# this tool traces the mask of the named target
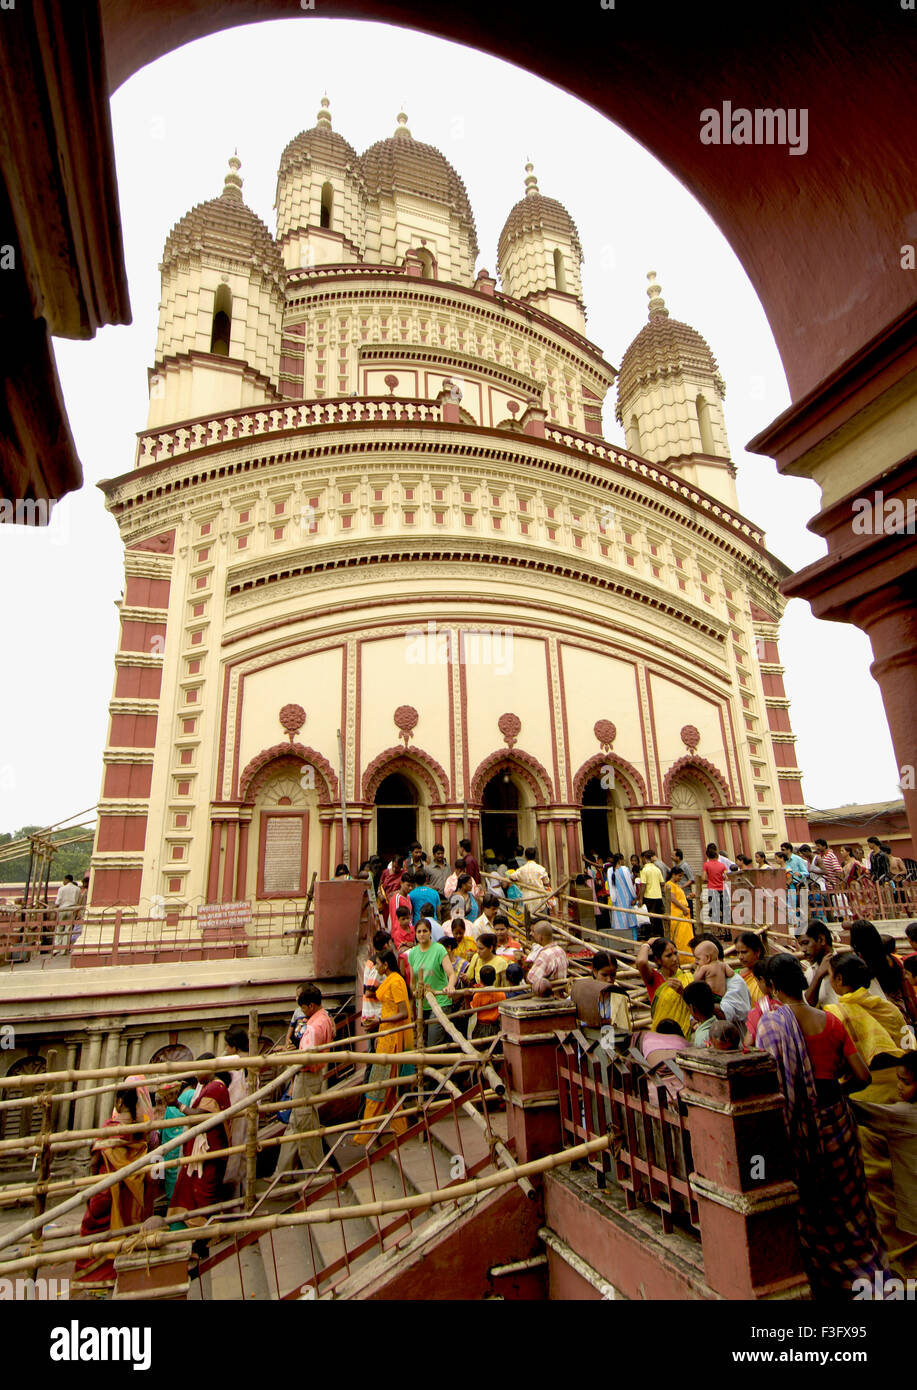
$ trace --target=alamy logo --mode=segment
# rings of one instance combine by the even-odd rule
[[[700,139],[703,144],[726,145],[789,145],[789,155],[804,155],[808,148],[808,109],[762,108],[751,109],[740,107],[734,108],[729,100],[722,102],[722,109],[706,108],[700,113],[701,126]]]
[[[47,1279],[40,1277],[36,1279],[31,1278],[19,1279],[0,1278],[0,1301],[49,1301],[61,1299],[68,1300],[70,1296],[70,1281],[66,1279]]]
[[[420,628],[411,629],[406,632],[406,659],[408,664],[437,665],[459,664],[492,667],[495,675],[507,675],[513,672],[513,633],[511,629],[456,630],[438,627],[436,620],[429,620],[425,630]]]
[[[79,1320],[73,1319],[68,1326],[58,1326],[51,1330],[50,1358],[55,1361],[120,1361],[131,1362],[134,1370],[149,1370],[151,1363],[151,1328],[80,1326]]]
[[[872,1279],[861,1277],[853,1280],[851,1288],[854,1301],[915,1301],[917,1297],[917,1280],[909,1277],[906,1281],[893,1276],[887,1276],[880,1269]]]

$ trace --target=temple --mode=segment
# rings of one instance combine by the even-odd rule
[[[360,154],[335,130],[325,97],[314,126],[293,138],[279,157],[276,236],[246,204],[236,155],[221,193],[180,218],[166,240],[149,416],[132,469],[102,486],[125,543],[125,586],[91,890],[92,907],[182,910],[199,903],[304,897],[310,877],[420,840],[503,854],[531,841],[556,877],[576,872],[585,851],[683,848],[696,857],[712,837],[745,854],[805,834],[804,808],[776,642],[786,569],[768,553],[761,530],[739,512],[724,415],[725,386],[712,351],[697,330],[673,318],[651,273],[648,318],[615,370],[585,334],[581,243],[571,213],[539,189],[532,164],[498,239],[498,280],[482,267],[466,186],[439,151],[415,139],[402,112],[393,134]],[[602,408],[614,384],[627,450],[603,439]]]

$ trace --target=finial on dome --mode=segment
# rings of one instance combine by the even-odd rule
[[[649,300],[649,318],[651,319],[656,316],[668,316],[669,312],[662,297],[661,287],[656,281],[656,271],[647,272],[647,278],[650,283],[647,292]]]
[[[525,165],[526,176],[525,182],[526,196],[539,193],[537,179],[534,174],[534,167],[530,160]]]
[[[236,151],[228,162],[230,172],[225,175],[222,197],[242,198],[242,187],[243,181],[238,173],[241,164]]]
[[[411,139],[411,132],[407,125],[408,117],[402,109],[397,116],[397,126],[394,132],[395,136],[404,136]]]
[[[320,106],[321,108],[317,114],[317,126],[321,128],[326,128],[330,129],[332,124],[329,109],[330,103],[326,92],[321,99]]]

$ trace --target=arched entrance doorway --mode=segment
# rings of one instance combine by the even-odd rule
[[[602,778],[597,775],[588,780],[583,789],[580,815],[583,847],[585,855],[596,855],[605,858],[619,850],[620,840],[616,819],[616,792],[602,786]]]
[[[515,857],[517,846],[537,845],[535,818],[527,790],[516,781],[511,770],[507,767],[494,774],[485,785],[481,798],[481,853],[492,850],[498,862]]]
[[[376,853],[388,861],[394,853],[404,854],[412,841],[417,838],[418,814],[418,793],[412,782],[400,773],[393,773],[385,777],[378,787],[375,798],[375,839]]]

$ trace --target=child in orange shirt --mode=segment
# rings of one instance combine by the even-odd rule
[[[485,988],[474,993],[471,1000],[471,1008],[477,1011],[477,1022],[474,1034],[475,1038],[494,1036],[499,1030],[499,1011],[497,1006],[507,997],[504,991],[488,989],[496,981],[496,971],[492,965],[482,965],[480,969],[479,976],[480,982]]]

